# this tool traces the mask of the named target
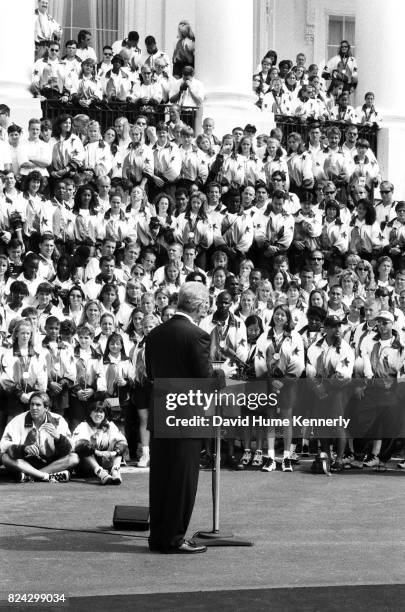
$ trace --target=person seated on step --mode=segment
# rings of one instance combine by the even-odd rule
[[[110,419],[110,413],[107,401],[98,401],[91,406],[88,418],[80,423],[73,433],[73,441],[75,450],[80,458],[80,464],[79,469],[87,475],[94,473],[100,480],[100,484],[105,485],[110,484],[119,485],[122,481],[120,470],[121,459],[128,449],[127,440],[114,423]]]
[[[49,411],[50,400],[47,394],[35,392],[30,397],[29,410],[13,418],[7,425],[0,443],[0,454],[5,468],[17,474],[17,482],[21,483],[31,481],[56,482],[67,482],[70,478],[70,470],[79,463],[79,457],[72,451],[71,435],[66,421],[59,415]]]

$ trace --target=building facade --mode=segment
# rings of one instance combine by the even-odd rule
[[[399,64],[404,56],[405,44],[402,28],[405,6],[400,0],[256,0],[49,0],[49,12],[65,27],[62,42],[76,35],[80,27],[92,31],[95,49],[100,53],[102,45],[123,37],[131,30],[139,31],[141,46],[146,35],[153,34],[159,47],[171,54],[176,41],[178,23],[183,19],[189,20],[196,33],[196,71],[208,90],[203,112],[217,119],[219,131],[227,131],[235,124],[255,123],[259,129],[268,131],[272,124],[271,117],[265,120],[254,106],[251,88],[251,75],[267,49],[276,49],[279,59],[290,58],[294,60],[298,52],[305,52],[308,63],[317,63],[322,67],[327,59],[335,54],[341,39],[347,38],[352,45],[359,65],[359,83],[354,103],[361,104],[365,91],[374,91],[377,105],[384,116],[384,125],[379,134],[379,158],[383,176],[396,184],[396,197],[405,198],[405,173],[402,169],[402,145],[405,134],[405,80],[399,77]],[[8,56],[16,39],[15,24],[19,30],[19,49],[11,62],[2,61],[0,68],[0,82],[3,101],[9,101],[14,111],[23,119],[38,113],[38,102],[31,99],[28,93],[33,44],[32,19],[35,0],[13,0],[3,13],[0,42],[3,59]]]

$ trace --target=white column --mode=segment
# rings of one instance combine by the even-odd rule
[[[7,4],[7,9],[3,11],[0,23],[0,55],[2,59],[0,67],[0,102],[8,105],[11,110],[11,119],[26,130],[28,121],[32,117],[41,117],[41,112],[39,100],[33,98],[29,90],[31,82],[31,73],[34,60],[34,16],[35,4],[34,0],[14,0]],[[16,38],[16,27],[18,27],[18,35]]]
[[[255,98],[252,93],[253,55],[253,0],[196,0],[196,47],[195,58],[196,77],[204,83],[207,94],[202,115],[213,117],[216,122],[216,130],[219,134],[227,132],[237,125],[243,126],[253,122],[259,130],[268,132],[274,123],[272,115],[263,115],[254,105]]]
[[[405,16],[405,3],[401,0],[356,0],[356,56],[359,68],[359,81],[357,99],[359,106],[364,100],[364,94],[368,91],[374,91],[376,106],[382,111],[384,123],[378,137],[378,156],[383,178],[392,181],[395,186],[395,199],[405,199],[405,173],[403,167],[403,144],[405,140],[405,80],[401,76],[403,72],[403,59],[405,55],[405,38],[403,28]]]
[[[63,27],[65,16],[65,8],[66,10],[65,0],[49,0],[49,14]]]
[[[147,4],[146,0],[121,0],[119,4],[119,36],[126,38],[129,31],[137,31],[140,36],[140,45],[143,49],[143,39],[145,35],[146,23],[146,18]]]

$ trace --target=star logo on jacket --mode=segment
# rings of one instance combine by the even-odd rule
[[[349,363],[349,361],[347,357],[346,357],[341,361],[343,362],[341,362],[344,367],[348,367]]]

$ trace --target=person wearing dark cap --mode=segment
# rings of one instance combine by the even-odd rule
[[[160,266],[166,261],[167,257],[167,251],[166,251],[164,238],[162,234],[162,226],[158,217],[153,217],[149,220],[146,218],[140,219],[137,230],[138,234],[138,240],[143,247],[153,247],[157,260],[157,264]]]
[[[400,427],[400,408],[398,390],[398,378],[404,366],[405,358],[405,349],[398,333],[394,328],[394,316],[389,310],[381,310],[376,317],[377,325],[377,333],[370,336],[364,344],[362,352],[364,367],[364,377],[362,386],[355,390],[358,401],[353,411],[351,423],[351,432],[354,438],[354,449],[357,456],[355,467],[371,467],[377,470],[386,471],[386,465],[392,454],[394,440]],[[366,441],[373,440],[371,451],[364,457]]]
[[[125,102],[129,101],[132,87],[132,82],[127,72],[124,68],[125,62],[123,58],[120,54],[115,54],[111,60],[112,68],[106,72],[104,79],[104,94],[108,102],[115,102],[113,101]]]
[[[328,314],[324,320],[324,333],[321,339],[314,343],[308,348],[306,370],[306,377],[312,381],[314,396],[313,410],[319,418],[329,418],[333,419],[344,417],[347,401],[346,387],[352,377],[354,362],[354,352],[347,342],[341,338],[341,318],[335,315]],[[317,463],[321,465],[326,474],[329,470],[329,455],[331,438],[337,438],[338,442],[337,455],[336,459],[331,462],[330,467],[332,471],[341,471],[343,467],[342,460],[345,449],[346,441],[345,428],[337,426],[326,430],[318,429],[321,445],[321,451],[314,463],[314,468]]]

